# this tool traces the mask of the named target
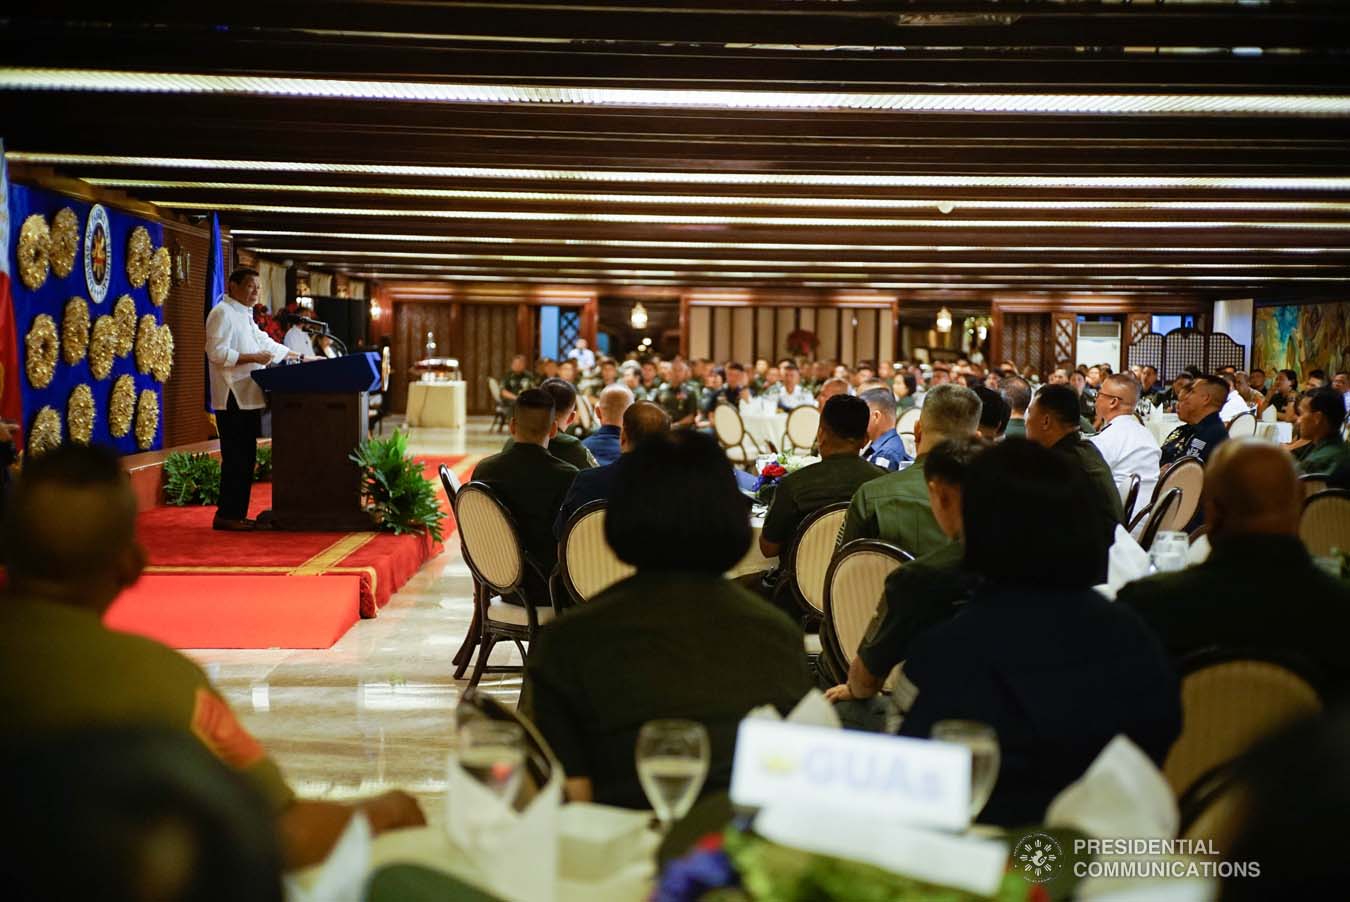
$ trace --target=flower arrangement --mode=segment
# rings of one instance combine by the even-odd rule
[[[779,453],[774,459],[760,463],[758,479],[753,487],[758,500],[764,504],[770,503],[777,484],[785,476],[805,466],[817,462],[820,458]]]
[[[815,353],[819,345],[819,340],[815,333],[804,329],[796,329],[787,336],[786,343],[787,351],[791,354],[798,356],[814,358]]]

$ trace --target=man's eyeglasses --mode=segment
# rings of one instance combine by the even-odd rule
[[[1117,400],[1123,403],[1124,399],[1122,397],[1110,394],[1102,391],[1098,391],[1097,395],[1100,397]]]

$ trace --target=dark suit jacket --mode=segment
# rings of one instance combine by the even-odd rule
[[[580,507],[592,501],[608,499],[617,473],[617,462],[581,471],[577,475],[564,499],[553,523],[553,532],[555,539],[560,539],[566,523]]]
[[[552,533],[552,523],[577,473],[577,468],[552,456],[546,449],[537,445],[512,443],[507,449],[480,462],[474,467],[473,480],[485,483],[509,509],[516,522],[527,554],[547,577],[556,565],[557,545]]]

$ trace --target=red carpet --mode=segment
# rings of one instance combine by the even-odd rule
[[[294,576],[283,580],[267,576],[243,575],[146,575],[131,589],[123,593],[104,616],[107,627],[146,636],[176,648],[329,648],[359,619],[360,581],[356,576]]]
[[[218,532],[210,529],[215,508],[159,506],[138,516],[138,536],[150,555],[146,578],[114,606],[107,621],[118,628],[151,636],[176,647],[203,648],[329,647],[359,617],[373,617],[426,560],[440,553],[443,546],[424,536],[396,536],[388,533]],[[424,458],[426,476],[439,487],[437,468],[442,462],[454,468],[464,456]],[[249,516],[270,506],[271,484],[255,484]],[[442,531],[447,538],[454,531],[453,519],[446,519]]]

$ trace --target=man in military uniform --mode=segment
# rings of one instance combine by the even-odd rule
[[[933,516],[924,471],[925,454],[947,438],[968,438],[976,435],[981,409],[979,397],[968,388],[950,382],[929,389],[915,433],[918,457],[911,466],[866,483],[853,495],[839,539],[840,546],[857,538],[877,538],[896,545],[917,558],[937,550],[949,542]]]
[[[860,400],[866,403],[870,413],[867,429],[868,443],[861,453],[862,459],[887,471],[894,472],[911,459],[901,438],[896,431],[897,402],[891,390],[878,387],[861,393]]]
[[[800,371],[795,363],[789,360],[783,363],[779,368],[783,376],[781,389],[777,396],[779,409],[789,412],[799,406],[815,406],[815,401],[811,393],[800,383]]]
[[[67,445],[30,460],[15,485],[0,526],[0,555],[8,569],[8,583],[0,603],[0,742],[7,744],[96,728],[167,729],[193,738],[257,789],[275,814],[288,865],[295,868],[323,860],[336,842],[353,812],[364,812],[376,832],[425,823],[416,801],[400,791],[346,803],[297,799],[276,765],[197,665],[176,651],[148,638],[107,629],[101,618],[117,597],[140,577],[147,556],[135,537],[137,502],[118,458],[106,449]]]
[[[519,394],[528,389],[535,387],[537,383],[535,375],[527,370],[527,359],[525,355],[517,354],[512,359],[509,372],[501,379],[501,400],[513,406]]]
[[[1080,433],[1078,395],[1072,388],[1061,386],[1046,386],[1030,404],[1026,421],[1027,439],[1068,458],[1086,474],[1095,491],[1089,502],[1097,510],[1101,543],[1108,548],[1114,540],[1115,527],[1124,521],[1123,505],[1109,466],[1096,446],[1082,438]],[[1103,571],[1100,581],[1105,581],[1106,575]],[[1107,560],[1103,552],[1102,561]]]
[[[699,411],[699,392],[697,386],[689,381],[689,368],[683,360],[675,360],[672,365],[670,382],[661,384],[656,393],[655,402],[670,416],[673,426],[677,428],[693,426]]]
[[[546,380],[539,388],[549,394],[554,404],[556,431],[551,434],[547,442],[547,449],[550,454],[580,470],[597,466],[596,457],[582,444],[582,440],[565,432],[576,418],[576,390],[567,382],[559,378]],[[503,445],[503,452],[510,450],[515,442],[514,435]]]
[[[1323,387],[1308,393],[1299,402],[1298,428],[1300,440],[1290,446],[1301,474],[1328,475],[1350,459],[1350,451],[1343,439],[1341,431],[1345,418],[1344,395],[1334,387]]]
[[[664,382],[660,375],[657,361],[649,359],[641,363],[641,384],[639,389],[635,391],[635,399],[640,400],[645,400],[657,402],[660,390]]]
[[[1197,456],[1203,461],[1207,461],[1214,448],[1229,437],[1219,413],[1228,396],[1229,388],[1224,379],[1213,376],[1202,376],[1192,382],[1189,389],[1183,391],[1177,403],[1177,413],[1184,424],[1171,433],[1162,444],[1160,464],[1164,468],[1184,456]]]

